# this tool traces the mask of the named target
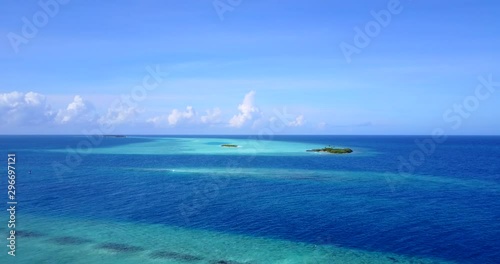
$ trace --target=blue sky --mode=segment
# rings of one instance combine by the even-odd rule
[[[277,134],[430,134],[437,128],[442,128],[448,134],[500,134],[500,23],[500,1],[412,1],[406,0],[334,1],[330,0],[294,1],[223,0],[177,1],[160,0],[142,1],[53,0],[27,1],[5,0],[0,6],[0,134],[79,134],[106,126],[112,133],[141,134],[250,134],[271,132]],[[146,77],[154,87],[147,90],[141,85]],[[360,30],[367,45],[356,45]],[[343,45],[356,49],[354,53],[346,54]],[[151,76],[151,68],[158,73]]]

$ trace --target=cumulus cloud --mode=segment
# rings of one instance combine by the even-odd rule
[[[104,114],[98,114],[93,104],[83,98],[79,95],[74,96],[72,100],[64,107],[54,112],[48,104],[44,95],[33,92],[24,93],[15,91],[8,93],[0,93],[0,120],[1,124],[10,124],[14,127],[29,126],[37,126],[46,125],[54,128],[59,127],[79,124],[88,126],[101,124],[112,125],[124,124],[136,121],[138,117],[142,112],[139,108],[117,100],[114,105],[108,108]]]
[[[177,123],[183,120],[188,120],[194,117],[195,115],[195,113],[192,106],[187,106],[185,111],[181,111],[177,109],[173,109],[171,113],[169,114],[167,118],[169,125],[175,126]]]
[[[14,108],[16,107],[24,101],[24,94],[16,91],[13,92],[0,94],[0,107],[2,107],[2,110],[9,108]]]
[[[206,115],[201,116],[200,120],[201,120],[202,123],[207,124],[211,124],[220,122],[220,119],[221,111],[219,108],[215,108],[212,110],[206,110]]]
[[[235,115],[230,119],[229,124],[232,127],[241,127],[249,121],[253,119],[253,114],[258,112],[259,110],[254,105],[254,103],[255,91],[251,91],[245,95],[243,102],[238,106],[239,114]]]
[[[56,123],[64,124],[69,123],[85,123],[92,122],[96,120],[96,116],[94,107],[80,96],[76,95],[71,103],[64,109],[59,110],[55,119]]]
[[[295,127],[302,126],[304,123],[304,116],[302,115],[298,115],[300,116],[297,116],[295,120],[288,123],[288,126]]]
[[[40,124],[52,120],[54,115],[46,101],[46,97],[40,94],[33,92],[23,93],[15,91],[13,92],[0,94],[0,119],[2,123],[21,125],[27,125]]]

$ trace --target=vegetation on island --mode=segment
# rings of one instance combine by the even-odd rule
[[[330,146],[320,149],[315,149],[307,150],[307,152],[324,152],[334,154],[345,154],[352,153],[353,151],[352,149],[348,148],[334,148]]]
[[[221,147],[232,148],[237,148],[238,146],[239,145],[231,144],[222,144]]]

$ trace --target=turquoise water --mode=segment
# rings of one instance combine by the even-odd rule
[[[304,150],[315,148],[322,148],[326,145],[318,143],[308,143],[289,141],[261,140],[257,137],[241,138],[224,138],[212,137],[210,138],[157,138],[151,141],[144,141],[122,145],[96,148],[91,151],[95,154],[123,154],[146,155],[180,155],[184,154],[199,155],[270,155],[287,156],[291,155],[306,156],[310,156],[319,153],[308,153]],[[371,153],[362,148],[357,148],[356,155],[366,155]],[[224,144],[233,144],[239,146],[236,148],[230,148],[220,147]],[[136,136],[130,138],[139,140],[149,138]],[[67,151],[64,149],[56,149],[53,151]],[[346,146],[336,146],[340,148]]]
[[[16,257],[7,256],[7,246],[0,255],[0,263],[500,263],[500,137],[450,137],[410,173],[405,170],[402,174],[400,157],[407,157],[418,148],[414,143],[424,137],[283,136],[264,141],[245,136],[192,137],[147,137],[107,138],[97,143],[80,136],[32,136],[28,137],[0,136],[2,155],[15,151],[17,158],[18,231]],[[354,154],[334,155],[306,152],[307,148],[320,148],[328,145],[353,148]],[[1,235],[7,238],[7,215],[2,213],[0,228]],[[92,142],[91,148],[74,153],[74,149],[88,144],[81,142]],[[238,144],[239,148],[221,148],[220,144]],[[1,189],[7,190],[6,182],[2,178]]]

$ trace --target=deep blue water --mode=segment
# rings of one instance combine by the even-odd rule
[[[67,153],[47,151],[76,145],[83,137],[73,136],[0,136],[0,146],[2,157],[8,152],[15,152],[18,160],[17,169],[22,177],[18,181],[20,212],[43,215],[102,219],[161,224],[322,244],[329,244],[372,251],[389,252],[413,256],[432,257],[464,263],[500,263],[500,137],[449,137],[444,143],[436,145],[435,151],[414,168],[412,176],[398,174],[401,164],[399,157],[409,158],[411,153],[419,149],[415,142],[430,138],[411,136],[276,136],[272,140],[339,145],[362,149],[367,155],[336,156],[327,155],[289,156],[181,155],[128,155],[92,154],[84,156],[79,164],[71,171],[59,176],[54,173],[53,162],[65,162]],[[229,160],[242,170],[242,177],[215,176],[209,173],[194,173],[172,174],[164,178],[165,171],[146,171],[139,168],[219,168],[223,171]],[[150,141],[148,138],[105,139],[99,148]],[[245,169],[259,168],[265,173],[275,169],[281,169],[279,177],[259,177],[245,174]],[[333,172],[329,178],[311,176],[300,178],[292,171]],[[335,172],[355,173],[359,178],[335,181]],[[6,190],[6,177],[1,179],[1,190]],[[6,164],[0,164],[3,171]]]

